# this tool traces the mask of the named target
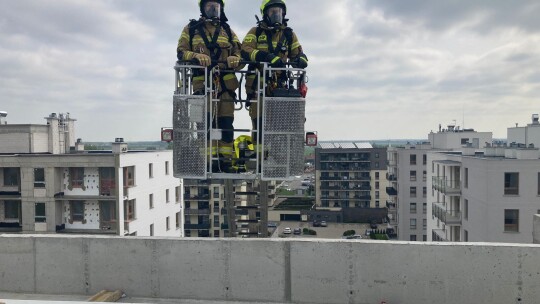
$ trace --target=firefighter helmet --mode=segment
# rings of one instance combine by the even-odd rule
[[[221,14],[220,18],[223,19],[224,14],[225,0],[200,0],[198,1],[199,5],[201,14],[201,16],[206,17],[208,17],[204,10],[204,7],[207,2],[212,1],[216,2],[220,4],[221,4]]]
[[[286,15],[286,11],[287,9],[285,0],[263,0],[262,2],[261,9],[261,13],[264,17],[265,13],[265,10],[270,7],[273,6],[280,6],[282,7],[284,11],[284,15]]]

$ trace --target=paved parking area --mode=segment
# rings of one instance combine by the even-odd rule
[[[333,223],[328,223],[328,227],[313,227],[311,222],[280,222],[277,228],[272,235],[272,238],[284,237],[293,238],[312,238],[335,239],[340,239],[345,231],[350,230],[355,230],[357,235],[358,234],[364,235],[366,229],[370,231],[369,224],[355,224]],[[294,230],[294,228],[308,228],[313,230],[317,232],[317,236],[296,235],[292,234],[288,235],[283,235],[283,230],[288,227]]]

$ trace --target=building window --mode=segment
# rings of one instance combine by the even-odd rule
[[[34,188],[45,188],[45,173],[44,168],[35,168],[34,171]]]
[[[169,189],[166,189],[166,203],[169,203],[170,201],[170,193]]]
[[[379,168],[379,162],[374,162],[374,168]]]
[[[123,173],[124,187],[133,187],[135,184],[135,167],[133,166],[129,166],[131,167],[124,167],[123,169]]]
[[[46,207],[45,203],[36,203],[35,206],[35,222],[38,223],[42,223],[46,222]]]
[[[213,188],[214,198],[219,198],[219,187],[215,187]]]
[[[70,168],[69,171],[70,176],[69,179],[70,186],[73,188],[83,188],[84,184],[84,168]]]
[[[427,235],[423,235],[423,241],[426,242],[427,242]]]
[[[427,187],[423,187],[423,198],[426,198],[427,196]]]
[[[379,180],[380,176],[379,172],[375,172],[375,179],[378,180]]]
[[[538,191],[538,195],[540,195],[540,173],[538,173],[538,187],[537,185],[538,190],[536,191]]]
[[[219,238],[220,236],[220,231],[218,230],[214,230],[214,236],[215,238]]]
[[[415,203],[410,203],[410,213],[412,214],[416,214],[417,212],[417,204]]]
[[[468,242],[469,240],[468,231],[466,230],[464,230],[464,242]]]
[[[380,201],[375,201],[375,207],[378,208],[380,207]]]
[[[181,191],[179,190],[181,190],[180,186],[176,186],[178,187],[175,187],[175,197],[176,203],[179,203],[181,200],[180,195]]]
[[[71,221],[76,222],[82,222],[84,221],[85,211],[85,202],[83,201],[70,201],[70,207]]]
[[[412,230],[416,230],[417,226],[417,220],[415,219],[410,219],[410,229]]]
[[[375,153],[375,158],[379,158],[380,157],[379,153]]]
[[[423,214],[426,214],[427,212],[427,203],[423,203]]]
[[[427,155],[425,154],[423,154],[423,165],[426,165],[427,163]]]
[[[506,209],[504,210],[505,214],[505,218],[504,223],[505,223],[504,230],[506,232],[519,232],[519,210],[515,209]]]
[[[423,172],[423,181],[426,181],[427,179],[427,172],[425,169]]]
[[[464,187],[467,188],[468,188],[468,177],[469,173],[468,175],[469,171],[468,168],[465,168],[464,173]]]
[[[504,190],[504,194],[507,195],[518,195],[519,193],[519,173],[505,173]]]
[[[410,241],[417,241],[417,239],[416,235],[410,235]]]
[[[423,219],[423,229],[426,230],[427,228],[427,219]]]
[[[166,161],[165,164],[165,174],[168,175],[169,175],[169,161]]]
[[[149,194],[149,208],[152,209],[154,208],[154,196],[153,194]]]
[[[410,165],[416,165],[417,163],[416,159],[416,155],[415,154],[411,154],[410,157]]]
[[[465,220],[468,220],[468,211],[469,203],[468,199],[465,199],[464,202],[464,210],[463,215]]]
[[[151,224],[150,227],[150,236],[154,236],[154,224]]]
[[[417,190],[416,187],[410,187],[410,197],[412,198],[416,198],[417,194]]]
[[[4,177],[4,186],[18,186],[19,184],[19,168],[5,168],[3,169]]]
[[[191,237],[191,230],[184,230],[184,236],[187,237]]]
[[[410,181],[416,181],[417,179],[416,171],[410,171]]]
[[[154,177],[153,174],[153,163],[150,163],[149,166],[149,178],[153,178]]]
[[[380,192],[379,191],[375,191],[375,199],[380,199]]]
[[[128,200],[124,201],[124,220],[127,221],[131,221],[136,219],[135,208],[135,201],[134,199],[132,200]]]
[[[380,189],[380,183],[379,182],[375,182],[375,189],[378,189],[376,190]]]
[[[177,212],[176,215],[176,228],[179,229],[180,227],[181,212]]]
[[[166,218],[166,230],[169,231],[170,229],[170,218],[168,215]]]
[[[7,200],[5,201],[4,202],[4,217],[7,219],[19,219],[20,215],[20,202],[18,201],[11,201]]]

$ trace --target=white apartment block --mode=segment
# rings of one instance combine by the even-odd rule
[[[82,151],[82,143],[74,141],[74,120],[67,115],[52,115],[47,118],[47,125],[0,125],[0,201],[0,232],[43,233],[78,233],[153,236],[183,236],[182,191],[180,180],[173,177],[172,168],[172,151],[127,151],[127,144],[119,140],[113,144],[113,151],[98,151],[86,152]]]
[[[389,198],[387,202],[389,224],[393,226],[398,235],[398,240],[409,241],[424,241],[429,240],[429,234],[427,228],[427,216],[429,212],[429,202],[427,198],[430,191],[428,183],[429,179],[428,172],[428,154],[434,151],[459,149],[464,145],[478,145],[492,141],[492,132],[477,132],[471,129],[461,129],[449,125],[447,129],[440,129],[438,133],[431,132],[428,136],[429,142],[414,144],[408,144],[403,147],[389,147],[388,152],[388,173],[387,177],[389,184],[387,191]]]
[[[540,162],[538,149],[510,148],[502,147],[487,147],[481,150],[468,147],[461,152],[439,152],[428,155],[429,170],[428,177],[429,196],[428,213],[428,237],[429,241],[532,243],[533,215],[540,212]]]
[[[536,113],[532,118],[532,123],[524,127],[508,128],[508,141],[512,144],[496,145],[487,144],[482,150],[475,147],[463,147],[460,152],[439,152],[428,155],[429,170],[428,175],[429,200],[428,209],[428,240],[443,241],[529,243],[533,242],[533,215],[540,212],[540,167],[539,150],[533,147],[540,146],[540,125]]]

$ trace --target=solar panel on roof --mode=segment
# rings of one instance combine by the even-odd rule
[[[340,148],[348,149],[352,149],[356,148],[355,144],[351,142],[348,142],[344,143],[339,143]]]
[[[332,143],[321,143],[319,144],[322,149],[331,149],[335,148],[334,144]]]
[[[374,147],[370,144],[371,143],[366,142],[356,142],[355,144],[357,148],[364,149],[369,149]]]

